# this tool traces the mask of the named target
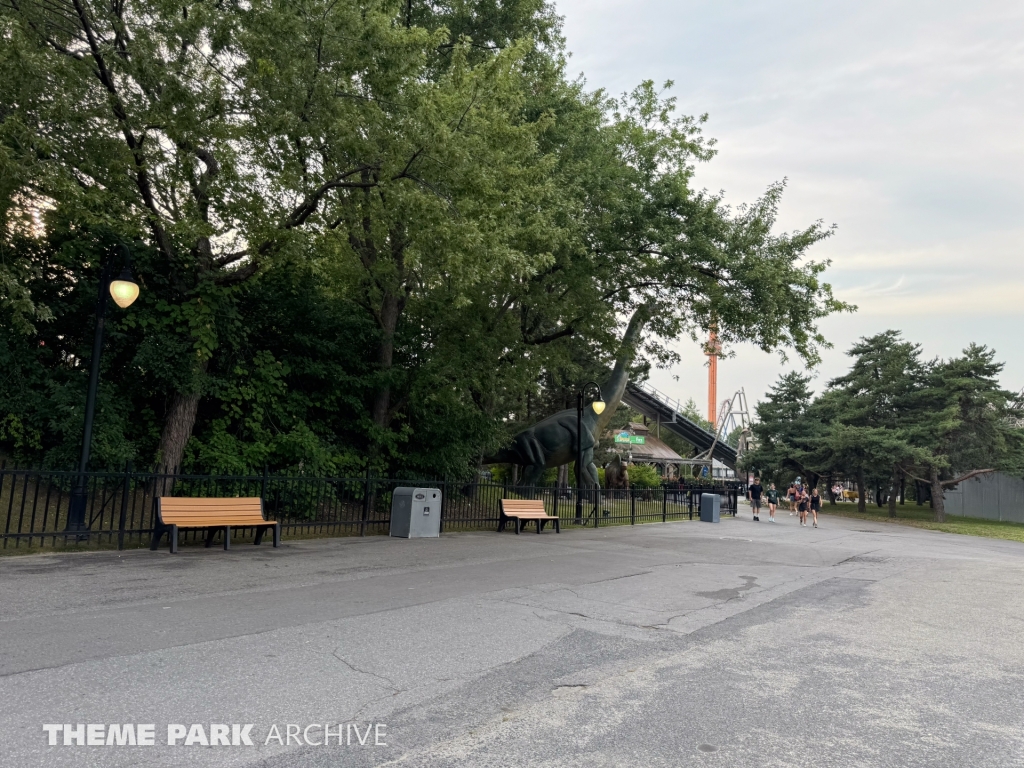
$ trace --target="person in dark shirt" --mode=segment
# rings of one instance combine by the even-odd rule
[[[810,509],[813,519],[813,527],[818,528],[817,518],[818,514],[821,508],[821,497],[819,494],[817,487],[812,490],[810,497]]]
[[[759,513],[761,506],[761,498],[764,490],[760,482],[760,478],[755,477],[754,482],[749,488],[749,494],[753,515],[753,521],[759,521]]]
[[[775,513],[779,499],[779,494],[774,483],[771,483],[766,493],[766,496],[769,513],[769,521],[775,523]]]

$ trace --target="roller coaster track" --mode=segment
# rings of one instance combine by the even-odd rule
[[[625,404],[652,419],[659,421],[662,427],[672,432],[693,445],[700,451],[705,452],[712,448],[712,457],[735,469],[737,458],[737,449],[719,440],[716,441],[716,435],[688,418],[682,413],[682,403],[646,383],[636,384],[629,382],[622,399]]]

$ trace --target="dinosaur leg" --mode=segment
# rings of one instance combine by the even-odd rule
[[[531,464],[524,468],[523,478],[521,486],[526,487],[536,487],[540,481],[546,466],[542,464]]]
[[[584,451],[583,460],[582,487],[588,490],[589,497],[589,489],[593,488],[593,508],[596,519],[600,505],[600,484],[598,471],[594,461],[593,452],[593,448]]]
[[[592,461],[587,468],[594,487],[594,502],[595,514],[601,505],[601,489],[597,467]]]
[[[524,458],[528,462],[524,469],[523,478],[521,485],[527,487],[535,487],[539,483],[545,469],[546,460],[543,449],[535,435],[528,435],[522,442],[522,451]]]

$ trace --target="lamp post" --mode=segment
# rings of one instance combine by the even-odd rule
[[[123,259],[122,270],[117,278],[113,280],[115,258],[108,259],[102,269],[99,284],[93,349],[90,365],[90,376],[83,432],[83,440],[77,478],[70,495],[66,532],[81,532],[89,529],[85,518],[88,497],[86,472],[89,460],[99,374],[99,365],[102,352],[108,294],[120,308],[128,308],[139,296],[139,286],[134,281],[130,270],[131,254],[126,244],[120,243]]]
[[[577,444],[576,477],[577,496],[576,501],[576,522],[581,524],[583,517],[583,500],[582,496],[583,480],[583,416],[587,389],[592,387],[597,391],[597,397],[592,403],[595,414],[599,415],[604,411],[605,407],[600,387],[596,382],[590,381],[583,385],[577,392]]]

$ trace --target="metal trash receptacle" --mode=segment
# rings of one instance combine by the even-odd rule
[[[438,488],[419,488],[401,487],[394,490],[392,501],[390,527],[390,536],[395,537],[409,538],[432,537],[439,537],[442,494]]]
[[[704,522],[720,523],[721,496],[719,494],[703,493],[700,497],[700,520]]]

